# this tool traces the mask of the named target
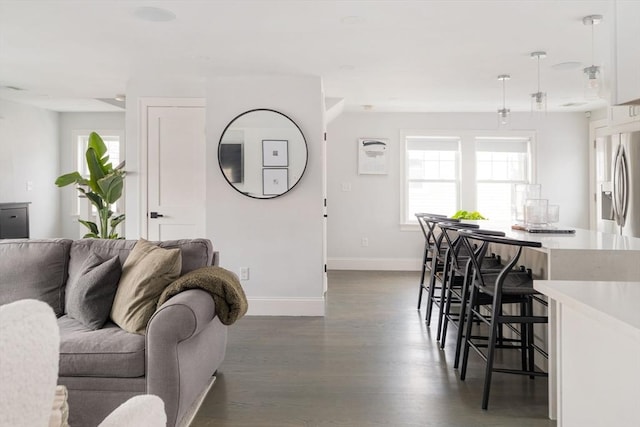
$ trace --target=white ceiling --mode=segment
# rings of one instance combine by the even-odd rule
[[[322,77],[326,97],[344,98],[346,110],[362,111],[364,105],[371,105],[373,111],[494,111],[502,105],[502,87],[496,76],[508,73],[506,104],[513,111],[530,111],[530,94],[536,91],[536,61],[530,58],[530,52],[542,50],[548,54],[541,62],[541,86],[548,94],[549,111],[585,111],[603,107],[605,102],[584,100],[582,68],[591,65],[591,28],[582,24],[584,15],[604,14],[604,21],[595,28],[595,63],[603,66],[606,78],[609,64],[612,0],[588,1],[566,0],[333,1],[325,0],[242,0],[122,1],[0,0],[0,97],[58,111],[112,111],[118,108],[96,100],[125,93],[128,80],[161,76],[205,83],[208,76],[265,74],[310,75]],[[138,19],[134,13],[140,6],[157,6],[175,13],[176,19],[168,22],[151,22]],[[578,62],[568,69],[560,64]]]

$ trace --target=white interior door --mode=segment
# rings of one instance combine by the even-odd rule
[[[164,240],[205,237],[205,108],[198,107],[148,106],[147,114],[147,238],[151,240]]]

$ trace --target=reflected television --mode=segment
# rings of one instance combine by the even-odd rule
[[[231,183],[243,183],[243,143],[225,143],[220,145],[219,157],[220,165],[227,180]]]

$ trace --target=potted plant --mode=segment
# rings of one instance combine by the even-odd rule
[[[119,239],[115,228],[126,219],[124,214],[114,216],[114,212],[111,210],[112,206],[122,195],[125,174],[123,162],[114,168],[110,162],[105,143],[97,133],[93,132],[89,135],[86,159],[89,171],[89,177],[85,178],[77,171],[65,174],[58,177],[55,182],[58,187],[62,187],[72,184],[77,184],[77,190],[90,201],[97,211],[99,220],[99,225],[91,221],[79,219],[78,221],[88,228],[89,232],[82,237],[87,238]]]

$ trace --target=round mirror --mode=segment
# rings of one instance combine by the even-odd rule
[[[255,109],[241,114],[232,120],[223,131],[218,148],[218,158],[221,171],[228,183],[237,191],[247,196],[262,199],[278,197],[292,189],[300,180],[306,168],[308,155],[306,141],[299,127],[287,116],[277,111],[266,109]]]

